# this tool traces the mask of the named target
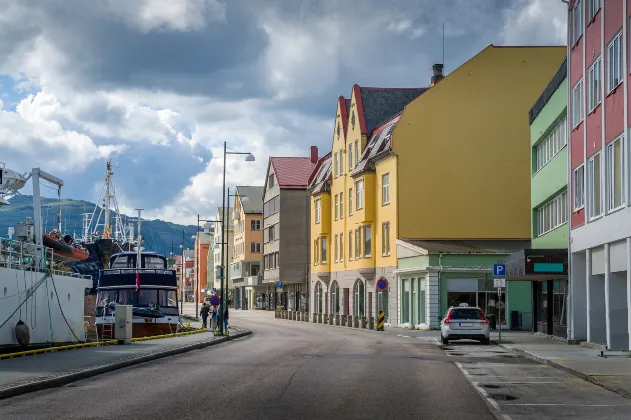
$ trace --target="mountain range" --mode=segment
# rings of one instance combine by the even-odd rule
[[[182,236],[184,231],[184,248],[194,249],[194,237],[197,230],[197,225],[181,225],[157,219],[153,220],[143,219],[141,226],[141,234],[145,241],[143,246],[146,250],[157,252],[168,257],[172,251],[176,256],[181,253]],[[95,204],[87,201],[67,199],[58,200],[42,197],[41,201],[43,232],[48,232],[57,227],[57,217],[61,206],[62,230],[64,234],[74,234],[78,237],[82,236],[83,223],[81,214],[94,212]],[[27,217],[33,217],[33,197],[28,195],[14,197],[9,200],[10,205],[0,206],[0,237],[8,237],[8,227],[14,227],[20,222],[24,222]],[[135,222],[137,218],[123,215],[123,220]],[[135,236],[137,238],[137,226],[134,222]],[[101,208],[96,209],[95,219],[97,217]],[[112,224],[116,213],[112,211]]]

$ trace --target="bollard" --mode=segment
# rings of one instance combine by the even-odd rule
[[[312,323],[317,323],[317,315],[318,315],[317,313],[313,313],[312,319]]]
[[[328,324],[330,325],[333,325],[334,320],[334,316],[336,315],[330,314],[329,317],[328,322],[329,320]]]
[[[353,323],[353,316],[349,315],[347,317],[347,325],[345,326],[349,327],[352,327]]]
[[[335,316],[335,325],[338,326],[340,325],[340,316],[341,315],[337,314]]]
[[[364,329],[368,326],[367,325],[366,317],[362,317],[360,323],[360,328]]]
[[[355,328],[359,328],[359,319],[358,317],[354,317],[353,323],[353,327]]]
[[[374,330],[375,328],[375,319],[374,317],[370,317],[369,320],[369,327],[367,327],[371,330]]]
[[[324,314],[320,313],[318,315],[318,321],[316,322],[321,323],[322,323],[322,319],[323,315]]]
[[[324,314],[323,318],[323,322],[324,324],[328,324],[329,322],[329,314]]]
[[[347,318],[347,316],[345,315],[341,315],[339,319],[339,323],[336,325],[345,326],[346,326]]]
[[[377,323],[377,331],[384,331],[385,319],[385,315],[384,311],[380,311]]]

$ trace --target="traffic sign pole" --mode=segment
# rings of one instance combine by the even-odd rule
[[[498,287],[497,291],[498,295],[498,306],[497,304],[498,312],[498,320],[497,324],[499,335],[498,341],[501,341],[501,302],[502,288]]]

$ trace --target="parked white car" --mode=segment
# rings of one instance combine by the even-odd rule
[[[450,340],[460,340],[464,339],[477,340],[484,344],[490,344],[490,333],[489,322],[484,315],[483,311],[478,307],[470,307],[466,304],[462,304],[457,307],[450,307],[447,312],[445,317],[441,322],[441,343],[447,345]]]

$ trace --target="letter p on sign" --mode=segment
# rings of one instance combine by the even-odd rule
[[[505,264],[494,264],[493,272],[494,276],[505,276]]]

